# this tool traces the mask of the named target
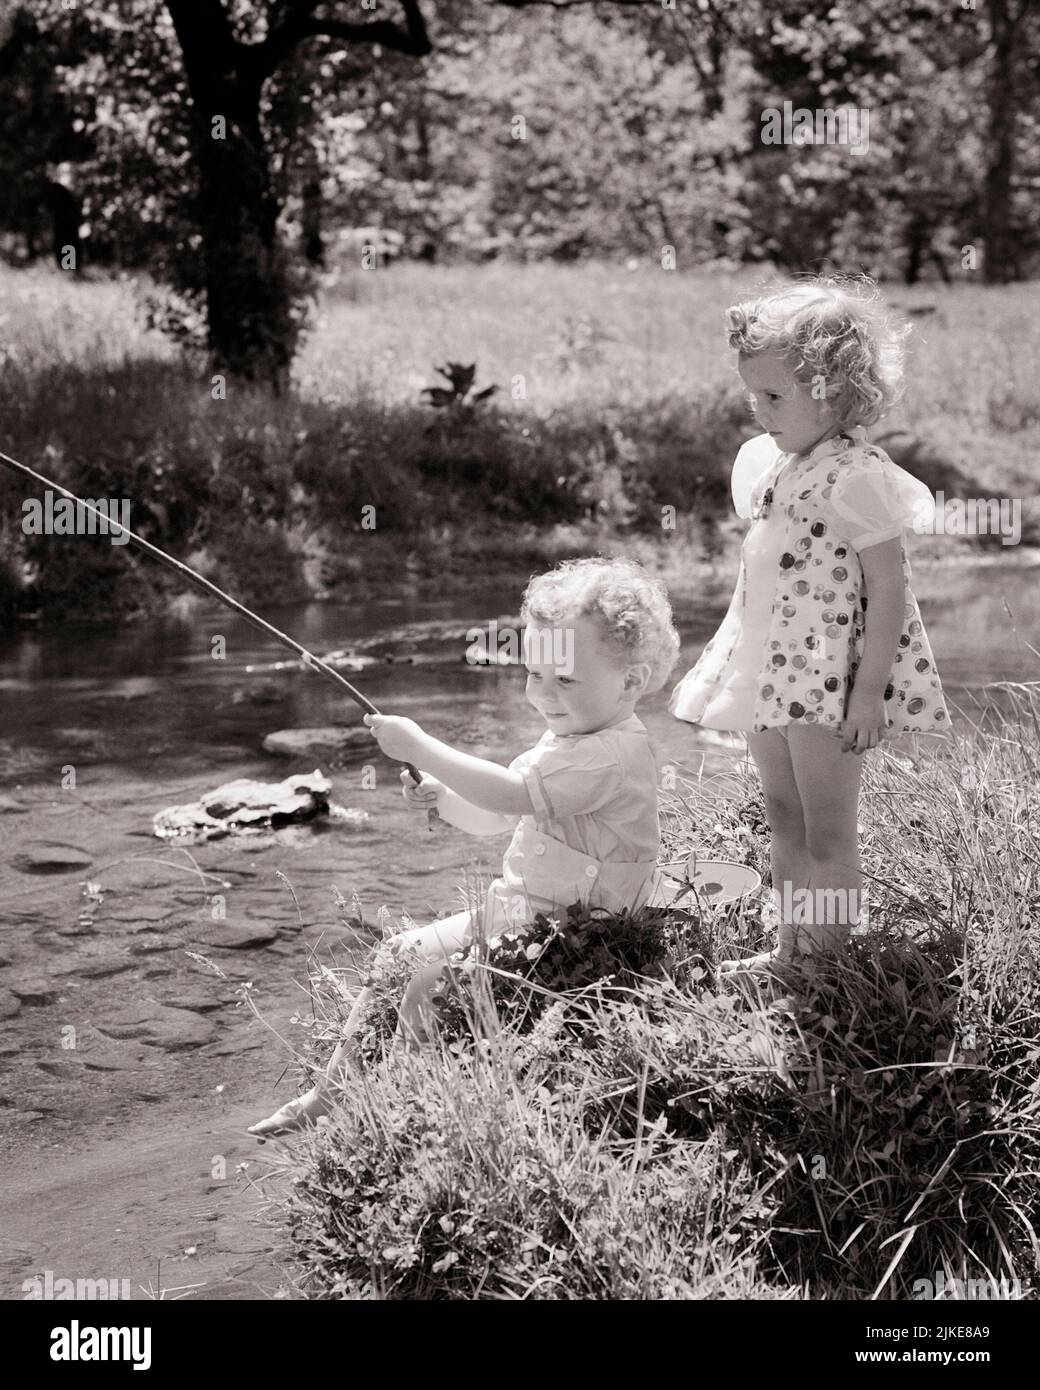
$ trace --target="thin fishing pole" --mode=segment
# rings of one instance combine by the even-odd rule
[[[62,486],[0,451],[0,460],[37,483],[58,493],[101,520],[109,527],[127,535],[128,540],[201,590],[238,614],[255,627],[295,652],[308,667],[338,684],[349,696],[369,714],[380,714],[378,708],[339,673],[292,638],[256,614],[184,563],[176,559],[120,523],[113,523],[109,517]],[[421,775],[411,763],[404,764],[415,783],[421,783]]]

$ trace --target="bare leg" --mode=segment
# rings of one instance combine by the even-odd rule
[[[343,1030],[344,1035],[332,1054],[324,1076],[305,1094],[288,1102],[267,1118],[248,1128],[247,1132],[261,1138],[298,1129],[326,1115],[331,1108],[335,1084],[344,1080],[353,1056],[353,1037],[359,1018],[373,995],[371,987],[364,987],[356,997]]]
[[[343,1030],[343,1036],[333,1052],[323,1077],[304,1095],[286,1104],[267,1118],[248,1128],[248,1132],[260,1138],[299,1129],[327,1114],[332,1107],[336,1085],[342,1083],[355,1060],[355,1036],[359,1021],[374,992],[371,987],[364,987],[355,999]],[[435,922],[426,927],[396,934],[379,948],[385,959],[391,960],[409,951],[428,963],[419,967],[406,992],[409,1014],[414,1001],[422,996],[421,985],[416,984],[416,978],[436,978],[446,957],[467,943],[472,937],[472,913],[467,911]]]
[[[780,943],[777,949],[753,957],[719,963],[720,974],[749,970],[768,970],[779,959],[785,959],[791,954],[790,939],[797,915],[799,896],[794,890],[808,885],[810,874],[802,806],[788,742],[785,736],[774,730],[746,735],[750,750],[761,777],[767,817],[771,830],[770,859],[773,897],[780,915]]]
[[[860,914],[862,887],[857,826],[859,793],[863,766],[862,755],[842,751],[840,739],[818,728],[794,725],[790,729],[791,755],[805,818],[806,843],[809,871],[809,890],[802,920],[794,928],[790,943],[795,950],[809,955],[836,950],[846,944]]]

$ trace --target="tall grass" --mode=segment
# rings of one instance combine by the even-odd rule
[[[360,1059],[329,1125],[301,1139],[276,1165],[293,1183],[284,1211],[305,1285],[314,1296],[392,1299],[926,1298],[945,1285],[994,1298],[1035,1296],[1040,1267],[1040,777],[1040,686],[1010,690],[1007,712],[914,759],[884,749],[864,771],[864,856],[870,920],[842,958],[807,973],[792,972],[781,990],[716,988],[716,960],[758,949],[770,940],[761,903],[607,918],[573,911],[560,924],[538,919],[515,940],[501,939],[470,972],[448,971],[435,1043],[418,1054],[386,1053],[404,978],[384,981],[359,1041]],[[688,845],[765,868],[768,851],[758,779],[747,763],[722,782],[681,781],[667,806],[667,853]],[[345,975],[327,972],[314,980],[320,1025],[310,1053],[317,1061],[346,1006]]]

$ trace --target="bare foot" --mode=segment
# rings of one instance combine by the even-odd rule
[[[719,962],[716,977],[718,984],[732,988],[742,995],[753,1008],[795,1009],[795,996],[790,992],[795,985],[798,971],[792,969],[799,961],[788,952],[776,948],[772,951],[740,959]]]
[[[774,949],[751,957],[720,962],[718,968],[719,977],[733,975],[782,976],[784,967],[797,964],[806,967],[816,960],[831,956],[848,944],[850,934],[848,927],[823,924],[813,927],[780,923],[778,944]]]
[[[269,1137],[302,1129],[326,1115],[331,1107],[331,1100],[327,1092],[315,1087],[304,1095],[286,1104],[269,1117],[248,1128],[247,1132],[262,1140]]]
[[[765,976],[774,976],[778,967],[790,962],[790,955],[781,955],[777,948],[751,957],[718,962],[718,976],[751,974]]]

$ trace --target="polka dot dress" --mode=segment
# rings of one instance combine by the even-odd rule
[[[725,619],[693,669],[675,687],[668,707],[676,717],[707,727],[756,732],[797,722],[839,729],[863,654],[868,603],[858,551],[897,536],[935,511],[930,490],[867,441],[860,428],[821,442],[806,456],[779,455],[751,487],[744,507],[736,483],[740,456],[734,471],[734,494],[738,512],[755,520],[745,539],[737,587]],[[911,572],[904,545],[901,554],[904,583],[903,628],[884,695],[888,734],[945,731],[950,718],[911,582]]]

